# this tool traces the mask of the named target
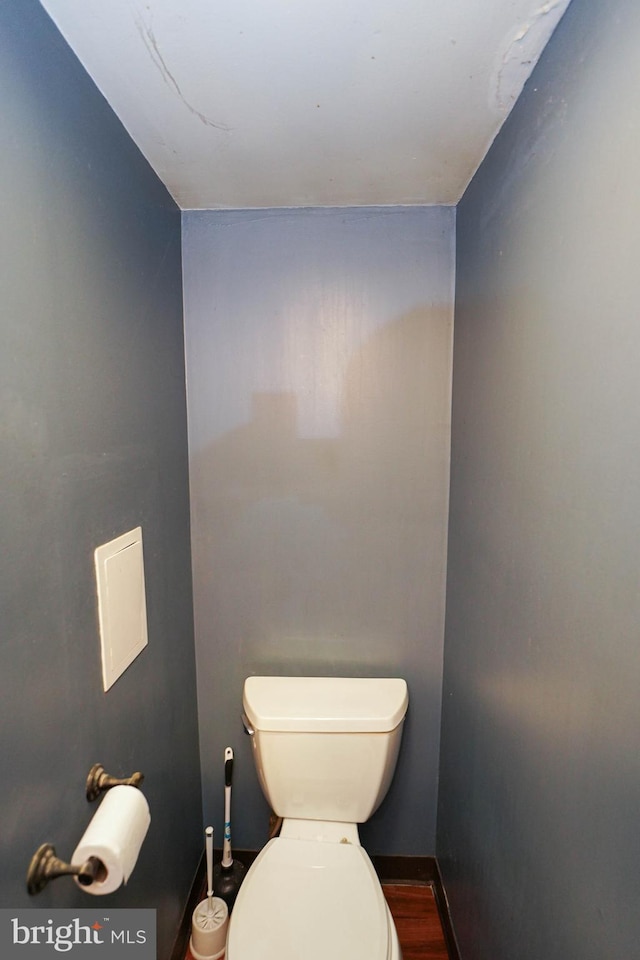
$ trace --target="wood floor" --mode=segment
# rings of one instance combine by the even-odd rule
[[[404,960],[449,960],[448,953],[431,885],[384,884],[383,889],[395,922]]]
[[[404,960],[450,960],[448,954],[436,905],[431,886],[427,884],[416,885],[410,884],[383,884],[383,889],[394,919],[400,942]],[[192,960],[192,955],[188,949],[184,960]]]

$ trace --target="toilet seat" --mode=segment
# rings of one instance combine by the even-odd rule
[[[400,956],[395,931],[380,883],[365,849],[355,844],[277,837],[267,843],[248,872],[240,889],[230,921],[225,960],[328,960],[393,960]]]

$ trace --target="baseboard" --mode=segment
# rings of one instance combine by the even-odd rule
[[[450,960],[461,960],[459,949],[452,921],[449,904],[438,863],[434,857],[436,872],[436,877],[432,884],[433,891],[440,918],[444,936]]]
[[[371,859],[380,881],[384,883],[410,883],[417,884],[421,883],[430,884],[436,883],[437,871],[435,858],[424,856],[419,857],[405,856],[371,855]]]
[[[370,858],[382,883],[428,884],[432,886],[441,921],[443,932],[449,953],[450,960],[461,960],[451,920],[449,906],[436,857],[422,857],[374,855]],[[206,895],[206,868],[204,854],[197,870],[171,956],[171,960],[184,960],[191,932],[191,921],[193,912],[198,904]],[[258,855],[258,851],[234,849],[233,856],[245,865],[248,869]],[[218,862],[221,857],[221,851],[214,852],[214,861]]]

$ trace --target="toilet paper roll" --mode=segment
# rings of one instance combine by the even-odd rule
[[[149,805],[140,790],[133,786],[119,785],[108,790],[73,854],[71,861],[73,865],[82,864],[92,857],[98,859],[101,865],[95,881],[86,887],[78,883],[82,890],[95,895],[111,893],[128,880],[136,863],[142,843],[150,825]]]

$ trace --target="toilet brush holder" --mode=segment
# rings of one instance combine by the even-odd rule
[[[192,931],[190,941],[190,950],[195,960],[219,960],[223,957],[225,952],[229,917],[227,905],[220,897],[211,897],[200,902],[194,911],[192,917]]]
[[[205,831],[205,845],[207,876],[207,898],[198,904],[192,915],[192,932],[190,942],[190,950],[194,960],[220,960],[225,954],[229,916],[227,904],[223,899],[213,896],[213,828],[209,825]]]

